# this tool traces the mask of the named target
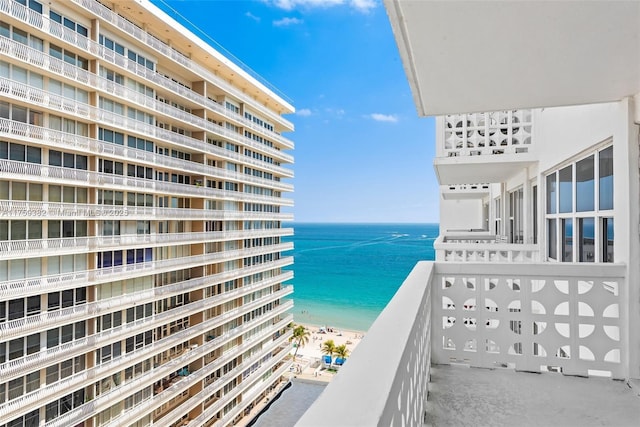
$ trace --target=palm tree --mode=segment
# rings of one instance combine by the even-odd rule
[[[310,332],[302,325],[296,325],[293,330],[293,334],[288,341],[292,342],[292,341],[296,343],[296,349],[294,353],[293,360],[295,361],[296,356],[299,348],[302,346],[306,345],[309,341]]]
[[[334,353],[337,358],[341,358],[341,359],[345,360],[349,354],[349,350],[347,349],[346,344],[343,344],[336,347],[335,346]]]
[[[330,339],[330,340],[325,341],[322,346],[322,353],[330,356],[331,357],[334,355],[336,347],[334,341]]]

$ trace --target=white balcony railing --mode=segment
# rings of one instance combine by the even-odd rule
[[[289,206],[294,205],[292,200],[279,197],[261,195],[250,193],[215,189],[196,185],[190,185],[112,174],[38,164],[0,159],[0,176],[17,179],[44,180],[57,183],[71,185],[96,186],[104,188],[122,190],[122,191],[134,189],[150,192],[217,198],[225,200],[262,203]]]
[[[194,149],[208,151],[210,145],[199,139],[194,138],[164,129],[149,123],[118,114],[50,92],[40,88],[32,86],[2,77],[0,81],[0,93],[8,98],[23,101],[66,114],[70,114],[79,118],[92,121],[119,129],[127,133],[133,132],[149,138],[158,138],[175,144]],[[289,163],[293,163],[293,157],[280,151],[271,149],[261,149],[262,145],[222,127],[216,125],[214,130],[219,134],[235,140],[240,143],[264,151],[277,158],[282,158]],[[255,160],[243,155],[245,153],[235,153],[241,160],[263,168],[277,168],[271,164]],[[277,171],[286,176],[291,173],[284,168],[278,167]],[[214,126],[207,121],[203,126]],[[280,155],[275,155],[272,151],[276,151]]]
[[[16,378],[26,372],[30,372],[68,359],[86,353],[87,349],[99,345],[104,346],[127,338],[150,329],[154,324],[167,322],[167,315],[176,316],[166,312],[153,318],[144,318],[77,340],[73,341],[0,364],[0,381],[4,383]],[[154,288],[152,292],[143,292],[124,297],[116,298],[116,304],[132,306],[134,304],[143,304],[149,300],[147,294],[153,295],[156,299],[160,296],[167,298],[175,294],[188,292],[206,286],[210,286],[212,282],[208,276],[158,288]],[[287,272],[273,278],[269,279],[225,293],[216,298],[215,305],[220,305],[234,298],[241,297],[253,291],[279,283],[292,278],[292,272]],[[214,319],[187,329],[183,337],[171,336],[175,338],[185,341],[200,333],[205,333],[216,326],[220,319]],[[280,310],[272,310],[268,315],[276,315]],[[154,351],[161,351],[158,347],[154,347]]]
[[[112,51],[103,47],[94,41],[24,6],[12,0],[0,0],[0,11],[8,14],[50,34],[87,52],[133,72],[139,77],[145,78],[195,102],[208,107],[225,116],[250,127],[254,130],[258,131],[287,148],[293,148],[293,142],[279,134],[263,127],[256,126],[238,114],[228,110],[211,100],[185,87],[180,85],[168,78],[134,62],[123,56],[117,55]],[[54,67],[51,71],[58,72],[66,69],[65,75],[85,84],[89,84],[89,80],[83,72],[82,75],[69,76],[69,70],[72,66],[68,64],[66,66]],[[289,122],[281,116],[255,102],[250,100],[248,104],[261,110],[277,120]],[[208,73],[212,75],[217,82],[221,82],[229,92],[245,95],[227,82],[205,70]],[[44,54],[39,62],[35,64],[43,68],[48,68],[49,62]],[[22,60],[27,60],[26,49],[19,49],[17,57]],[[116,14],[116,18],[131,24]],[[262,150],[269,149],[265,146],[257,147]],[[103,7],[94,1],[89,1]],[[293,129],[293,124],[288,128]]]
[[[163,55],[193,71],[244,102],[275,120],[284,124],[288,129],[293,129],[293,124],[288,120],[262,105],[257,102],[252,98],[206,68],[193,61],[164,42],[158,39],[106,7],[94,0],[72,0],[99,17],[127,33]]]
[[[0,241],[0,260],[7,259],[15,259],[23,257],[38,257],[119,249],[148,248],[160,246],[169,246],[210,242],[220,242],[241,239],[293,235],[292,229],[277,229],[277,232],[261,230],[252,230],[208,232],[196,232],[152,234],[139,234],[108,236],[77,237]],[[288,245],[262,246],[263,250],[270,249],[276,251],[293,249]]]
[[[354,426],[394,426],[398,425],[413,426],[423,425],[428,389],[430,366],[432,319],[431,281],[434,263],[421,262],[416,265],[392,299],[371,327],[364,338],[332,381],[299,421],[297,426],[331,426],[344,425],[345,421]],[[375,373],[375,387],[371,382]]]
[[[519,244],[503,243],[500,236],[494,236],[483,233],[478,233],[474,235],[440,235],[434,243],[434,248],[436,252],[436,260],[448,262],[536,262],[540,261],[539,248],[537,244]]]
[[[26,218],[42,218],[51,219],[62,218],[85,219],[113,219],[118,213],[122,213],[124,217],[130,217],[138,220],[151,219],[149,220],[164,219],[201,220],[273,220],[287,222],[293,221],[293,214],[286,213],[194,209],[141,206],[108,206],[91,204],[31,201],[9,200],[0,200],[0,216],[6,219],[14,218],[19,219]]]
[[[58,131],[11,120],[0,118],[0,134],[21,141],[41,144],[44,140],[48,146],[63,149],[71,149],[84,153],[119,159],[129,162],[134,161],[138,163],[189,171],[191,174],[196,173],[220,179],[252,183],[284,191],[293,191],[293,185],[282,182],[255,177],[242,173],[180,159],[130,147],[106,142],[74,134]],[[259,161],[246,156],[241,156],[237,153],[201,142],[200,149],[206,152],[211,152],[224,159],[247,163],[265,169],[273,171],[281,171],[286,169],[268,164],[261,165]]]
[[[477,263],[419,262],[333,381],[300,420],[297,426],[338,425],[346,419],[353,425],[421,425],[429,419],[426,408],[430,364],[462,363],[481,368],[508,368],[531,372],[553,371],[582,376],[608,376],[615,379],[628,377],[628,329],[626,266],[619,264],[568,263]],[[372,372],[376,373],[376,387],[369,386]]]
[[[99,269],[80,271],[44,276],[9,280],[0,282],[0,299],[4,300],[12,298],[23,297],[74,288],[79,286],[94,285],[111,281],[137,277],[147,274],[159,274],[173,270],[177,267],[184,268],[191,268],[213,262],[222,262],[235,259],[242,255],[247,256],[259,255],[268,251],[264,247],[231,251],[186,257],[173,258],[146,263],[130,264]],[[276,261],[219,273],[208,277],[213,281],[218,281],[222,282],[271,269],[281,268],[293,264],[293,257],[283,257]],[[285,243],[287,250],[292,248],[291,243]]]
[[[515,111],[506,111],[482,113],[448,115],[443,117],[444,127],[441,131],[441,144],[436,145],[436,157],[483,156],[487,156],[503,154],[517,154],[530,152],[533,146],[532,139],[532,115],[530,110],[519,110]]]

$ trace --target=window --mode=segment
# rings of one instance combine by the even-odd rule
[[[609,146],[578,159],[570,164],[546,176],[547,255],[549,259],[566,262],[613,262],[614,220],[612,216],[613,202],[613,147]]]

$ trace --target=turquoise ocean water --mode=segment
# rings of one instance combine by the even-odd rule
[[[294,307],[292,311],[295,321],[339,328],[366,331],[397,290],[416,263],[421,260],[431,260],[435,258],[433,243],[438,235],[438,224],[314,224],[296,223],[288,225],[294,227],[295,235],[285,240],[294,242],[295,249],[285,254],[294,256],[295,262],[292,268],[296,277],[287,283],[294,285]]]

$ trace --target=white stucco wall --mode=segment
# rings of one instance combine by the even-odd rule
[[[616,117],[620,114],[619,103],[604,103],[590,105],[566,107],[547,108],[534,111],[534,139],[539,162],[539,171],[544,172],[566,160],[612,137],[615,131],[617,121]]]
[[[471,229],[483,229],[485,225],[483,219],[483,207],[481,199],[453,200],[445,200],[441,199],[440,204],[440,231],[448,230]]]

